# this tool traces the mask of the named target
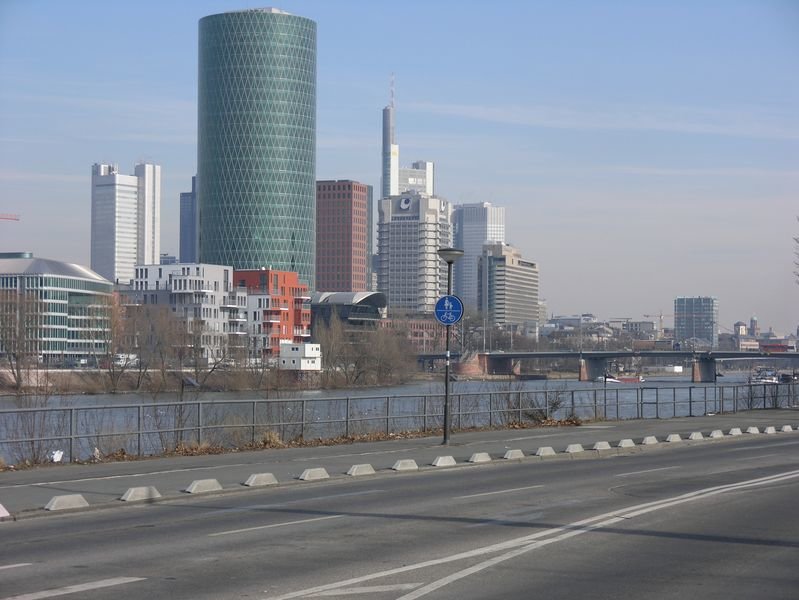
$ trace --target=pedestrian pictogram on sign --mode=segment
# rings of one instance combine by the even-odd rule
[[[460,321],[463,316],[463,304],[459,297],[452,295],[444,295],[436,302],[435,309],[435,317],[442,325],[452,325]]]

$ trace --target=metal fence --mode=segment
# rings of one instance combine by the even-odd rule
[[[45,463],[54,451],[64,452],[63,460],[84,461],[96,453],[145,456],[162,454],[181,446],[236,447],[317,439],[330,439],[440,430],[443,425],[444,394],[415,395],[300,399],[267,399],[121,404],[85,406],[33,406],[0,410],[0,457],[7,462]],[[494,391],[451,394],[453,425],[455,430],[540,423],[552,419],[608,420],[666,418],[764,408],[781,408],[797,405],[797,387],[795,383],[700,386],[635,386]]]

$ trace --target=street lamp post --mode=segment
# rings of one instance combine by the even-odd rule
[[[449,388],[450,380],[449,372],[450,366],[450,331],[451,323],[445,324],[446,330],[446,337],[445,386],[444,413],[443,440],[442,445],[448,445],[450,436],[451,424],[451,412]],[[453,248],[442,248],[437,251],[439,256],[447,265],[447,296],[452,296],[452,270],[454,262],[463,256],[464,250]]]

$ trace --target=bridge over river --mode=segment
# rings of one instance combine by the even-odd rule
[[[547,359],[552,360],[561,360],[568,359],[577,360],[580,381],[592,381],[607,374],[608,361],[625,358],[637,358],[647,361],[662,359],[686,361],[690,360],[692,364],[692,381],[696,383],[710,383],[716,380],[717,369],[716,361],[737,359],[760,360],[789,359],[793,365],[799,364],[799,353],[795,352],[695,351],[685,350],[657,351],[643,351],[624,350],[620,351],[586,351],[498,352],[478,353],[477,360],[480,370],[485,374],[520,374],[523,361]]]

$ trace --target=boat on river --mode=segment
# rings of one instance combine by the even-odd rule
[[[750,384],[775,384],[780,382],[778,373],[776,370],[767,368],[759,368],[750,376],[749,381]]]

